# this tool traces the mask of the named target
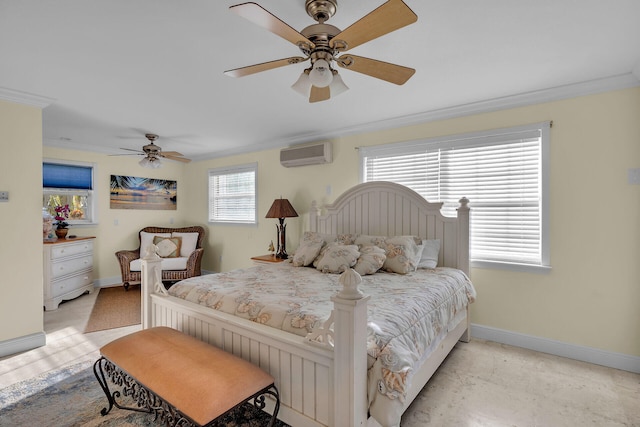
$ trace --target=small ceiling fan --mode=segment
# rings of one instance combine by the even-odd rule
[[[141,155],[146,156],[138,163],[144,167],[157,168],[161,166],[161,158],[164,158],[185,163],[189,163],[191,160],[185,157],[180,153],[173,151],[162,151],[161,147],[154,143],[159,137],[155,134],[148,133],[144,135],[149,141],[150,143],[142,147],[142,150],[137,150],[125,148],[121,148],[122,150],[133,151],[138,154],[119,154],[122,155]]]
[[[231,6],[230,10],[239,15],[296,45],[305,57],[296,56],[225,71],[226,76],[241,77],[280,67],[310,60],[311,66],[303,71],[299,79],[291,88],[309,98],[309,102],[325,101],[349,89],[333,66],[334,61],[339,67],[367,75],[399,85],[403,84],[415,73],[414,69],[373,59],[343,53],[351,49],[417,21],[417,15],[401,0],[389,0],[344,30],[325,23],[337,11],[337,0],[305,0],[306,12],[318,23],[308,26],[299,32],[257,4],[252,2]]]

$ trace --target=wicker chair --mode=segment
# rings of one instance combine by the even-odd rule
[[[120,265],[123,286],[127,291],[130,285],[141,283],[141,271],[130,271],[130,262],[140,258],[141,254],[140,242],[141,236],[140,232],[155,233],[170,233],[174,232],[187,233],[197,232],[199,234],[196,246],[196,250],[191,253],[187,261],[187,268],[184,270],[162,270],[162,280],[172,282],[182,280],[187,278],[201,275],[201,265],[204,249],[202,245],[205,235],[205,231],[203,227],[197,226],[175,228],[157,227],[153,226],[144,228],[138,233],[139,247],[134,250],[122,250],[115,253]]]

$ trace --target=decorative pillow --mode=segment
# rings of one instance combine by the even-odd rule
[[[199,233],[195,232],[173,232],[171,237],[180,237],[182,240],[180,252],[180,257],[189,257],[193,251],[195,251],[197,246],[197,242],[199,237]]]
[[[432,240],[422,240],[423,251],[420,260],[418,264],[418,268],[423,268],[432,269],[437,267],[440,245],[440,239],[434,239]]]
[[[146,249],[149,245],[154,244],[153,241],[156,236],[163,237],[171,237],[171,233],[150,233],[142,231],[140,233],[140,256],[143,258],[146,252]]]
[[[320,252],[324,244],[324,240],[318,239],[317,241],[311,240],[303,240],[300,245],[296,250],[292,262],[293,265],[297,267],[307,266],[313,263],[316,258]]]
[[[385,236],[358,235],[354,243],[362,247],[367,246],[376,246],[384,249],[385,247],[384,241],[389,237]]]
[[[406,274],[410,272],[415,271],[420,260],[423,248],[424,247],[416,245],[414,238],[411,236],[396,236],[385,240],[386,259],[383,266],[384,270],[401,274]]]
[[[364,246],[359,248],[360,255],[355,266],[352,268],[361,275],[374,274],[383,266],[386,259],[385,250],[376,246]]]
[[[327,243],[339,243],[345,245],[351,245],[355,243],[356,236],[352,234],[327,234],[315,232],[307,231],[303,235],[303,241],[309,240],[316,241],[320,239]]]
[[[180,256],[181,242],[182,239],[179,237],[165,237],[155,236],[153,240],[153,244],[157,246],[157,253],[160,257],[165,258],[175,258]]]
[[[342,273],[347,269],[354,266],[356,263],[360,254],[357,245],[345,245],[333,244],[328,246],[322,257],[318,262],[316,268],[324,273]]]

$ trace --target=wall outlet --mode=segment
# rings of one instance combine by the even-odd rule
[[[628,183],[631,184],[636,185],[640,184],[640,168],[635,168],[637,169],[629,169],[628,172]]]
[[[7,191],[0,191],[0,202],[8,202],[9,200],[9,192]]]

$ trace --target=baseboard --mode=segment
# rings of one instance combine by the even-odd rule
[[[122,280],[120,276],[113,276],[115,277],[106,278],[102,278],[94,280],[94,287],[99,288],[106,287],[110,287],[116,285],[122,284]]]
[[[46,345],[46,335],[43,331],[38,333],[32,334],[0,342],[0,357],[3,357],[34,349]]]
[[[514,332],[480,325],[472,324],[471,329],[471,333],[472,337],[514,346],[586,362],[640,374],[640,357],[618,353],[592,348]]]

